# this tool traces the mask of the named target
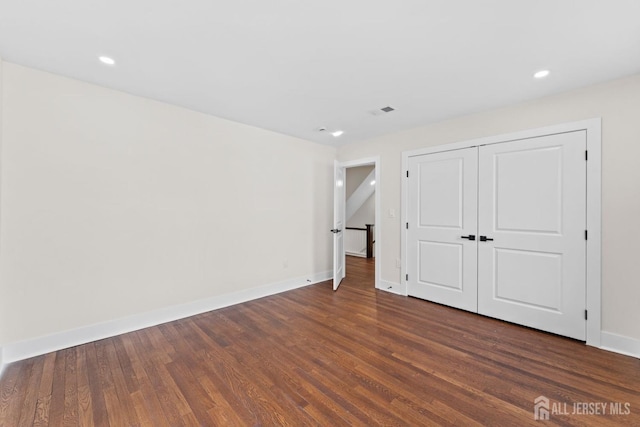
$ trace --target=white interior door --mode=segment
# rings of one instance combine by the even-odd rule
[[[478,313],[582,340],[586,337],[585,305],[586,295],[586,244],[585,240],[586,206],[586,131],[577,131],[568,133],[538,137],[512,142],[487,145],[479,148],[479,174],[478,309]]]
[[[477,148],[469,148],[419,156],[409,158],[407,231],[407,290],[409,295],[470,311],[477,311],[477,214]]]
[[[344,227],[345,223],[345,168],[341,166],[336,160],[334,163],[334,220],[332,232],[333,236],[333,290],[336,291],[345,275]]]

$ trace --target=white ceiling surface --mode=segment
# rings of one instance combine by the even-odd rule
[[[640,0],[321,0],[187,0],[0,0],[0,55],[5,60],[178,105],[228,119],[323,143],[338,145],[457,116],[509,104],[640,72]],[[346,132],[339,139],[316,131],[321,126]],[[118,63],[113,67],[104,66],[96,58],[100,55],[112,56]],[[370,112],[390,104],[398,110],[377,117]],[[534,71],[550,68],[550,77],[539,81],[532,78]]]

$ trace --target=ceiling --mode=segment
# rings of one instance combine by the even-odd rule
[[[320,143],[339,145],[478,111],[494,108],[640,72],[640,1],[636,0],[279,0],[100,0],[0,0],[0,56],[7,61],[29,66]],[[105,66],[97,60],[100,55],[112,56],[117,65]],[[531,76],[540,69],[550,69],[551,75],[538,81]],[[338,139],[317,128],[345,131]],[[372,114],[386,105],[397,109],[387,114]]]

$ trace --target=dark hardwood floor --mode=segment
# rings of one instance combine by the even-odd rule
[[[357,425],[486,425],[509,426],[542,425],[640,425],[640,360],[595,349],[575,341],[411,298],[373,290],[373,260],[348,258],[346,279],[335,294],[327,282],[8,365],[0,381],[0,426],[42,425],[150,426],[315,425],[324,426]],[[547,422],[533,421],[534,399],[543,394],[559,409],[573,412],[575,403],[607,402],[606,415],[552,414]],[[622,404],[618,409],[632,411],[627,415],[610,415],[611,403]]]

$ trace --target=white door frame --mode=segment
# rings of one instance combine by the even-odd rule
[[[348,161],[338,162],[338,166],[345,169],[353,167],[373,165],[375,169],[375,177],[376,187],[374,195],[375,197],[375,220],[374,235],[375,245],[374,249],[375,257],[375,289],[382,289],[381,272],[381,251],[382,243],[380,226],[381,214],[381,191],[378,189],[381,182],[380,165],[380,156],[375,157],[371,157]],[[344,204],[346,206],[346,199]]]
[[[586,308],[588,312],[586,338],[586,344],[593,346],[600,347],[601,343],[601,157],[601,118],[594,118],[585,120],[560,124],[517,132],[434,146],[426,148],[402,152],[402,181],[401,224],[405,224],[407,219],[408,187],[406,177],[409,157],[458,149],[562,133],[585,130],[587,135],[588,160],[586,164],[587,170],[587,216],[586,221],[588,233],[587,247],[586,274]],[[401,239],[402,278],[407,276],[407,230],[402,226]],[[406,281],[403,280],[405,287],[406,296]]]

